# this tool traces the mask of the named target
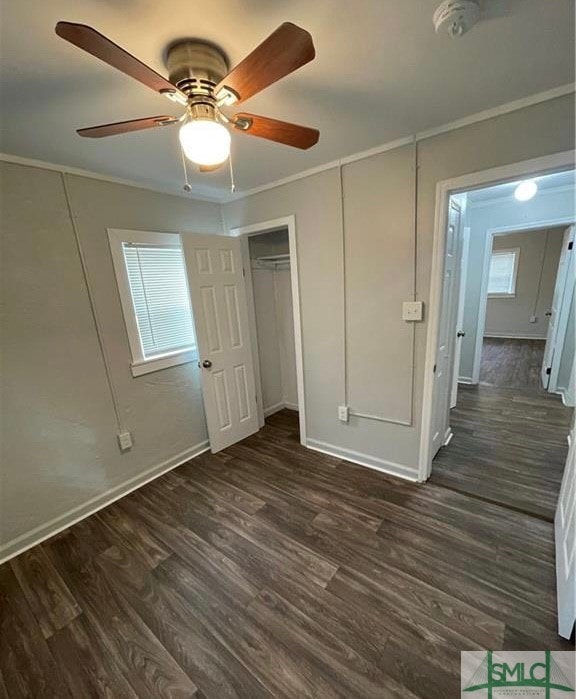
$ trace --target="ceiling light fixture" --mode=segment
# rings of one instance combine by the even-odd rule
[[[247,100],[314,59],[315,51],[312,38],[307,31],[289,22],[283,23],[231,71],[225,52],[214,44],[198,39],[186,38],[170,43],[166,50],[165,61],[169,73],[168,80],[90,26],[70,22],[58,22],[56,26],[57,35],[178,104],[187,107],[181,116],[161,115],[79,129],[80,137],[100,138],[176,124],[180,125],[179,140],[184,157],[197,164],[201,173],[212,172],[230,158],[231,131],[236,131],[267,140],[305,150],[315,145],[319,138],[319,130],[245,112],[227,114],[224,109]],[[185,190],[189,192],[191,187],[185,172]]]
[[[537,183],[533,180],[528,180],[520,183],[516,188],[514,194],[516,200],[523,202],[532,199],[538,191]]]
[[[196,119],[187,122],[180,128],[179,137],[184,152],[187,158],[198,165],[205,166],[215,166],[221,164],[228,158],[230,153],[231,135],[227,128],[220,123],[207,119]]]

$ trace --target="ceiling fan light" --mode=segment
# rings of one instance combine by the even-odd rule
[[[533,198],[537,192],[538,188],[537,183],[533,180],[527,180],[520,183],[515,189],[514,195],[517,201],[527,201]]]
[[[186,123],[180,128],[179,137],[184,152],[187,158],[198,165],[211,166],[220,164],[228,158],[230,153],[231,135],[227,128],[218,122],[207,119],[196,119]]]

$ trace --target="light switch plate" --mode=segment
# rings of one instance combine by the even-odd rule
[[[421,321],[423,317],[423,302],[419,301],[410,301],[403,303],[402,312],[402,316],[403,320],[408,321]]]
[[[349,410],[348,406],[339,406],[338,409],[338,419],[343,422],[348,422],[349,418]]]

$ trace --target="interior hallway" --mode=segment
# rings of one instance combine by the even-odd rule
[[[441,699],[458,695],[461,649],[572,649],[556,633],[553,525],[431,483],[418,485],[300,447],[296,412],[284,411],[269,418],[264,430],[217,455],[203,455],[163,476],[0,567],[2,621],[0,625],[0,690],[10,687],[10,697],[127,697],[139,699],[182,696],[206,699],[274,697]]]
[[[553,521],[568,449],[567,436],[571,427],[572,409],[564,406],[560,397],[541,388],[540,373],[545,342],[541,340],[518,340],[484,338],[479,386],[459,385],[457,406],[451,411],[451,424],[454,435],[449,445],[441,449],[434,460],[431,482],[545,519]]]

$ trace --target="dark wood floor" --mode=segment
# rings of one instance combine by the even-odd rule
[[[572,422],[572,410],[564,406],[559,396],[547,392],[541,387],[540,376],[544,341],[485,339],[482,357],[481,384],[477,386],[459,385],[457,406],[451,411],[451,425],[454,435],[448,446],[441,449],[434,460],[431,481],[442,486],[553,521],[568,449],[567,437]]]
[[[435,484],[413,484],[306,450],[298,444],[296,413],[284,411],[269,418],[264,430],[218,455],[204,455],[158,479],[1,567],[0,694],[11,697],[57,698],[110,697],[193,697],[206,699],[274,697],[438,699],[459,696],[460,650],[573,648],[556,637],[553,530],[547,522],[472,498]]]
[[[539,393],[546,393],[542,387],[540,375],[544,356],[545,340],[535,340],[500,338],[484,338],[483,343],[481,360],[480,383],[484,385],[526,389],[532,389]]]

